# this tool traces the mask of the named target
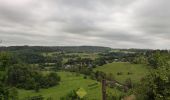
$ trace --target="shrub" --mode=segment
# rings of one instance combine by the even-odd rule
[[[40,88],[46,88],[51,87],[55,85],[59,84],[60,78],[57,73],[50,73],[44,76],[42,73],[34,69],[28,65],[17,64],[19,65],[15,65],[9,68],[7,75],[7,79],[6,79],[8,84],[11,86],[15,86],[19,88],[29,89],[27,90],[33,89],[37,91],[38,92]]]
[[[118,72],[117,75],[122,75],[123,73],[122,72]]]
[[[133,73],[132,72],[128,72],[127,75],[132,75]]]
[[[87,79],[87,76],[82,77],[85,79]]]

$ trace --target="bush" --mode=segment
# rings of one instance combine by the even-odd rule
[[[60,79],[61,80],[57,73],[49,73],[51,74],[47,75],[47,80],[49,83],[49,85],[50,87],[55,85],[59,84]]]
[[[115,80],[115,76],[111,73],[110,73],[106,75],[106,79],[112,81],[110,80]]]
[[[133,73],[132,72],[128,72],[127,75],[132,75]]]
[[[47,100],[55,100],[53,98],[49,97],[48,96]]]
[[[70,91],[67,95],[60,98],[60,100],[79,100],[78,96],[77,95],[75,90],[71,90],[73,91]]]
[[[50,73],[44,76],[42,73],[34,69],[28,65],[19,64],[14,66],[13,66],[9,68],[7,75],[7,79],[6,79],[8,84],[12,86],[15,86],[19,88],[29,89],[27,90],[33,89],[37,91],[38,92],[40,88],[46,88],[51,87],[55,85],[59,84],[60,78],[57,73]]]
[[[85,79],[87,79],[87,76],[82,77]]]
[[[123,73],[122,72],[118,72],[117,75],[122,75]]]
[[[133,84],[131,78],[127,78],[129,79],[126,79],[125,84],[128,88],[132,88],[133,86]]]
[[[4,85],[4,84],[0,82],[0,100],[18,100],[18,92],[16,88],[12,87],[13,88],[6,87],[6,85]]]

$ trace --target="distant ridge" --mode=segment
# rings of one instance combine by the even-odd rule
[[[27,51],[43,52],[53,52],[57,51],[64,52],[104,52],[112,50],[112,49],[108,47],[96,46],[11,46],[7,47],[0,47],[0,51],[24,51],[22,50]]]

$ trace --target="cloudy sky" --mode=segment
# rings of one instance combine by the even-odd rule
[[[0,39],[4,41],[1,45],[39,45],[48,46],[46,45],[55,46],[61,46],[65,45],[69,46],[73,45],[77,46],[82,45],[90,45],[105,46],[115,48],[153,48],[170,49],[170,0],[0,0]]]

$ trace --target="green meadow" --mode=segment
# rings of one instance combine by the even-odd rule
[[[101,71],[107,73],[107,74],[112,73],[114,75],[115,79],[119,81],[120,82],[124,82],[126,79],[131,78],[132,82],[135,82],[136,83],[140,81],[142,77],[143,78],[149,71],[148,66],[140,64],[132,64],[125,62],[112,62],[114,63],[105,64],[107,65],[100,66],[95,69],[95,71]],[[121,73],[121,75],[118,75],[118,73]],[[131,74],[128,74],[129,73]]]
[[[83,75],[69,72],[58,72],[61,78],[61,81],[59,85],[46,89],[42,89],[38,92],[36,92],[33,90],[25,90],[19,89],[19,96],[20,100],[22,100],[26,97],[31,96],[42,95],[46,98],[51,97],[56,100],[60,100],[60,98],[66,95],[73,90],[77,90],[79,88],[83,88],[87,93],[87,95],[85,97],[90,100],[101,100],[102,96],[101,91],[101,83],[94,80],[88,79],[90,78],[85,79],[82,77],[84,77]],[[137,83],[141,80],[141,78],[145,76],[149,71],[149,70],[146,65],[138,64],[132,64],[124,62],[113,62],[96,68],[95,71],[100,71],[104,72],[108,74],[111,73],[114,75],[115,79],[119,81],[120,82],[124,82],[126,79],[131,78],[132,82]],[[108,91],[114,95],[118,95],[123,93],[116,89],[107,89]],[[89,85],[95,84],[96,82],[97,83],[95,86],[89,87]],[[117,73],[121,73],[119,72],[123,73],[121,75],[117,75]],[[131,73],[129,76],[128,73]],[[49,72],[45,72],[43,73],[47,73]]]
[[[85,79],[84,80],[83,75],[76,75],[76,73],[64,72],[59,72],[57,73],[61,76],[61,80],[60,84],[54,87],[53,87],[46,89],[41,89],[40,92],[37,93],[33,90],[19,90],[19,96],[21,100],[25,98],[25,97],[38,95],[42,95],[46,98],[51,97],[55,100],[60,100],[60,98],[64,96],[70,92],[75,89],[75,90],[79,88],[84,88],[87,93],[86,98],[87,96],[89,100],[101,100],[101,85],[100,83],[95,81],[96,80],[87,79]],[[92,84],[96,83],[98,83],[95,86],[91,87],[87,86]]]

